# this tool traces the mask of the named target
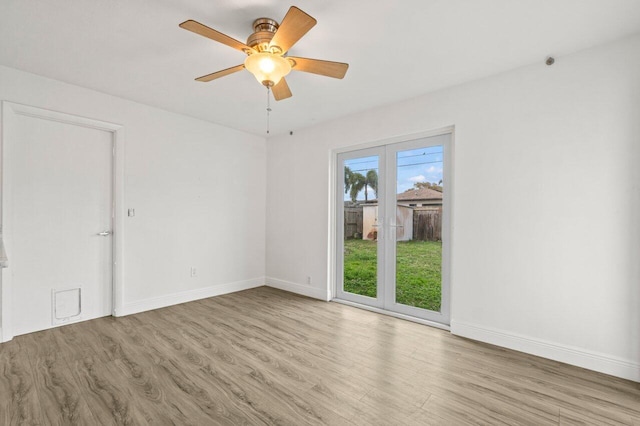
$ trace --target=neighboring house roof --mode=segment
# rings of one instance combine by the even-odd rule
[[[417,189],[413,188],[406,191],[402,193],[397,194],[397,201],[403,201],[407,202],[412,201],[442,201],[443,196],[441,192],[428,188],[421,188]],[[358,201],[357,205],[373,206],[377,206],[379,200],[375,199],[370,199],[365,203],[363,199]],[[346,205],[351,202],[345,202]]]
[[[397,200],[400,201],[429,200],[442,200],[443,197],[441,192],[428,188],[421,188],[417,189],[411,189],[397,195]]]

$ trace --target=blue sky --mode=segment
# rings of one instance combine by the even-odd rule
[[[414,183],[421,182],[425,182],[438,183],[443,177],[443,146],[432,146],[430,147],[397,152],[397,168],[396,183],[397,193],[400,193],[414,186]],[[379,160],[378,156],[371,156],[358,158],[348,160],[344,162],[344,166],[348,166],[353,172],[358,172],[364,175],[371,169],[378,171]],[[364,200],[364,189],[358,195],[357,200]],[[370,188],[369,193],[369,199],[374,199],[373,192]],[[350,200],[349,194],[345,194],[344,200]]]

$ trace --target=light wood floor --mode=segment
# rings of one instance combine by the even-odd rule
[[[18,337],[0,346],[0,424],[84,424],[169,424],[192,425],[290,424],[376,425],[485,424],[613,424],[640,425],[640,384],[456,337],[444,331],[334,303],[325,303],[264,287],[121,318],[109,317]]]

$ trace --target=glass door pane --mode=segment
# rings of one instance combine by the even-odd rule
[[[440,313],[442,300],[442,243],[444,148],[441,144],[404,150],[395,152],[396,163],[395,214],[395,303]]]
[[[341,256],[338,267],[338,293],[340,298],[381,307],[382,301],[382,293],[379,284],[382,280],[381,270],[383,266],[380,259],[383,252],[381,240],[381,214],[385,211],[380,209],[378,179],[382,154],[379,149],[369,149],[338,155],[338,225],[339,252]]]
[[[385,210],[387,237],[385,249],[384,309],[399,313],[443,324],[449,324],[449,294],[448,255],[449,203],[450,197],[448,193],[451,134],[444,134],[385,146],[385,169],[389,171],[385,176],[385,187],[388,201]]]

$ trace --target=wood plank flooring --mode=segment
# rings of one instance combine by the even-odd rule
[[[571,425],[640,425],[640,384],[453,336],[448,332],[342,305],[314,300],[264,287],[120,318],[109,317],[22,336],[0,345],[0,425],[113,425],[255,425],[449,425],[482,424]]]

